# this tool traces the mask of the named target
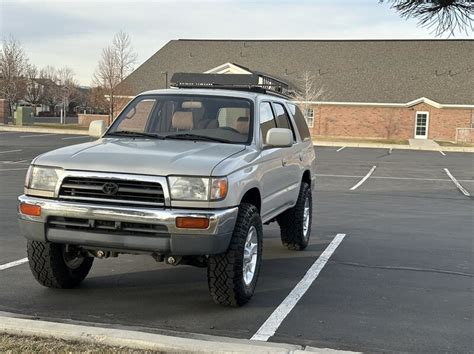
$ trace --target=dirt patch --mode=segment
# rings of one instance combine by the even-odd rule
[[[161,352],[132,349],[123,347],[116,347],[92,343],[68,341],[52,338],[46,338],[26,336],[19,336],[4,334],[0,334],[0,352],[5,353],[90,353],[136,353],[138,354],[147,353],[153,354]]]

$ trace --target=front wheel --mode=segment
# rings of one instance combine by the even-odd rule
[[[304,250],[308,245],[311,231],[312,217],[312,200],[311,189],[308,183],[304,182],[301,185],[298,199],[294,207],[286,211],[276,218],[280,226],[281,238],[283,245],[292,250]]]
[[[254,293],[259,273],[262,253],[262,245],[263,231],[262,224],[259,213],[256,207],[250,204],[242,203],[239,208],[239,211],[234,230],[227,252],[223,254],[210,256],[208,262],[208,282],[210,293],[215,303],[222,305],[237,307],[241,306],[248,302]]]
[[[27,246],[27,251],[30,268],[35,278],[41,285],[52,288],[73,288],[80,284],[88,274],[93,264],[93,257],[82,257],[74,248],[70,248],[66,245],[34,241],[28,241]]]

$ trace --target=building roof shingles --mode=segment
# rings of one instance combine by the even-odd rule
[[[171,40],[131,74],[120,86],[121,93],[134,95],[146,90],[166,88],[166,78],[170,79],[174,72],[203,72],[227,62],[231,62],[278,77],[297,87],[302,85],[301,75],[307,70],[314,75],[316,87],[322,88],[322,94],[318,101],[345,102],[391,103],[406,103],[419,98],[425,97],[442,104],[474,104],[474,40],[261,40]]]

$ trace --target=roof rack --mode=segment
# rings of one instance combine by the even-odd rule
[[[258,73],[246,74],[216,74],[194,73],[174,73],[171,79],[170,86],[180,88],[190,88],[223,89],[246,91],[269,94],[285,98],[288,98],[288,84],[275,78]]]

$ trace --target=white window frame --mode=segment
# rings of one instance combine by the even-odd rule
[[[314,126],[314,122],[315,112],[313,107],[309,107],[304,110],[304,116],[307,124],[309,128],[313,128]],[[311,117],[308,113],[309,113],[310,110],[312,113]]]
[[[415,117],[414,136],[415,139],[428,139],[429,133],[429,121],[430,115],[429,111],[416,111]],[[417,119],[419,114],[426,114],[426,132],[425,136],[417,136],[416,132],[417,126]]]

